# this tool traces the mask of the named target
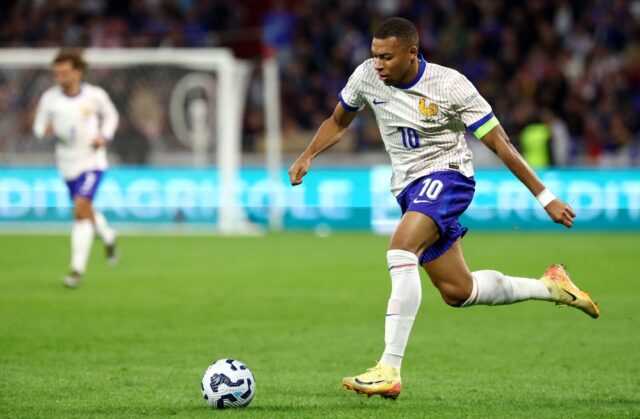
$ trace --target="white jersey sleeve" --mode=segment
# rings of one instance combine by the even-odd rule
[[[33,125],[33,131],[35,135],[39,140],[44,138],[47,125],[51,122],[52,117],[50,108],[51,96],[49,91],[42,95],[42,97],[37,107]]]
[[[97,87],[96,88],[97,111],[101,118],[101,122],[100,131],[102,136],[107,140],[111,140],[113,137],[117,128],[119,119],[119,115],[113,103],[104,89]]]
[[[453,108],[458,114],[461,120],[465,125],[478,139],[482,137],[493,128],[499,124],[493,113],[490,105],[480,94],[472,83],[463,74],[459,74],[453,80],[450,87],[450,100]]]
[[[338,96],[340,102],[345,109],[352,112],[361,111],[367,103],[365,97],[362,92],[362,85],[366,75],[365,64],[362,64],[357,67],[349,78],[347,83]]]

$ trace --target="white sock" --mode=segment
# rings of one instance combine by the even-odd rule
[[[400,368],[403,356],[414,320],[419,308],[422,293],[418,266],[418,259],[416,255],[407,251],[394,249],[387,252],[387,258],[392,284],[392,289],[385,320],[385,348],[381,362],[396,368]]]
[[[521,301],[530,300],[551,300],[551,296],[545,285],[540,281],[535,279],[507,276],[500,272],[491,270],[476,271],[472,273],[473,281],[473,289],[469,298],[461,307],[473,305],[499,305],[510,304]]]
[[[95,230],[98,235],[104,244],[108,245],[112,245],[114,243],[116,235],[114,230],[108,226],[107,221],[103,214],[101,212],[94,210],[94,222]]]
[[[88,219],[83,219],[81,220],[75,220],[73,224],[71,238],[71,248],[72,252],[71,269],[81,274],[85,272],[88,259],[90,254],[94,233],[94,229],[92,221]]]

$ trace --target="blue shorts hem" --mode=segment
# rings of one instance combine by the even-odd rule
[[[91,201],[93,201],[99,185],[101,181],[104,171],[100,170],[91,170],[82,173],[74,179],[65,181],[69,190],[69,196],[72,201],[79,197],[85,198]]]
[[[457,233],[446,235],[440,238],[435,244],[430,247],[419,257],[420,264],[430,262],[436,259],[441,256],[449,250],[459,238],[463,237],[467,233],[468,229],[465,227],[461,227]]]
[[[440,171],[434,172],[415,181],[405,188],[397,198],[403,214],[409,211],[413,211],[421,213],[432,219],[437,227],[439,234],[439,239],[421,255],[419,259],[421,263],[429,262],[439,257],[451,248],[458,238],[464,236],[468,230],[460,225],[459,218],[468,207],[473,197],[475,182],[473,178],[467,177],[456,171]]]

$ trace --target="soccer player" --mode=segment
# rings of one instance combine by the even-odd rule
[[[344,378],[341,384],[348,389],[371,396],[376,394],[395,399],[402,389],[400,368],[408,338],[421,301],[421,288],[418,264],[423,267],[447,304],[455,307],[510,304],[527,300],[543,300],[576,307],[594,318],[599,317],[599,309],[589,296],[575,285],[561,265],[553,265],[544,272],[540,280],[510,276],[494,270],[469,271],[463,256],[461,239],[468,230],[457,221],[472,200],[475,183],[473,178],[472,155],[465,142],[464,136],[466,128],[493,151],[536,198],[554,222],[571,228],[575,215],[572,209],[548,190],[512,145],[486,101],[464,75],[452,69],[428,62],[418,53],[418,34],[412,23],[403,18],[390,18],[383,22],[374,34],[371,47],[372,57],[357,67],[339,95],[339,102],[330,117],[323,122],[307,148],[289,168],[291,185],[299,185],[308,171],[315,156],[337,143],[358,112],[367,104],[372,108],[392,164],[391,190],[404,213],[390,240],[387,253],[387,262],[391,278],[391,291],[385,319],[385,348],[378,365],[357,376]]]
[[[33,127],[35,135],[39,138],[53,138],[55,143],[57,166],[68,187],[74,206],[74,219],[71,236],[71,271],[63,280],[64,285],[71,288],[76,288],[81,285],[90,253],[95,231],[104,243],[109,264],[116,265],[118,258],[116,247],[116,234],[108,225],[104,215],[93,208],[92,201],[107,165],[106,145],[113,136],[118,124],[118,113],[108,95],[102,88],[82,82],[87,66],[79,50],[61,49],[53,62],[53,71],[57,84],[45,91],[38,105]]]

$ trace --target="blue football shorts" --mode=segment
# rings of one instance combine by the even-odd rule
[[[467,177],[456,171],[438,171],[430,174],[415,181],[405,188],[396,198],[401,208],[403,216],[407,211],[415,211],[424,214],[433,219],[439,230],[440,238],[419,257],[420,263],[430,262],[445,253],[456,241],[460,237],[464,236],[468,230],[459,223],[458,219],[471,203],[475,189],[475,182],[473,178]]]
[[[103,174],[103,171],[96,170],[84,172],[79,176],[72,180],[67,180],[66,183],[68,187],[71,199],[74,200],[75,197],[83,197],[92,201],[94,197]]]

